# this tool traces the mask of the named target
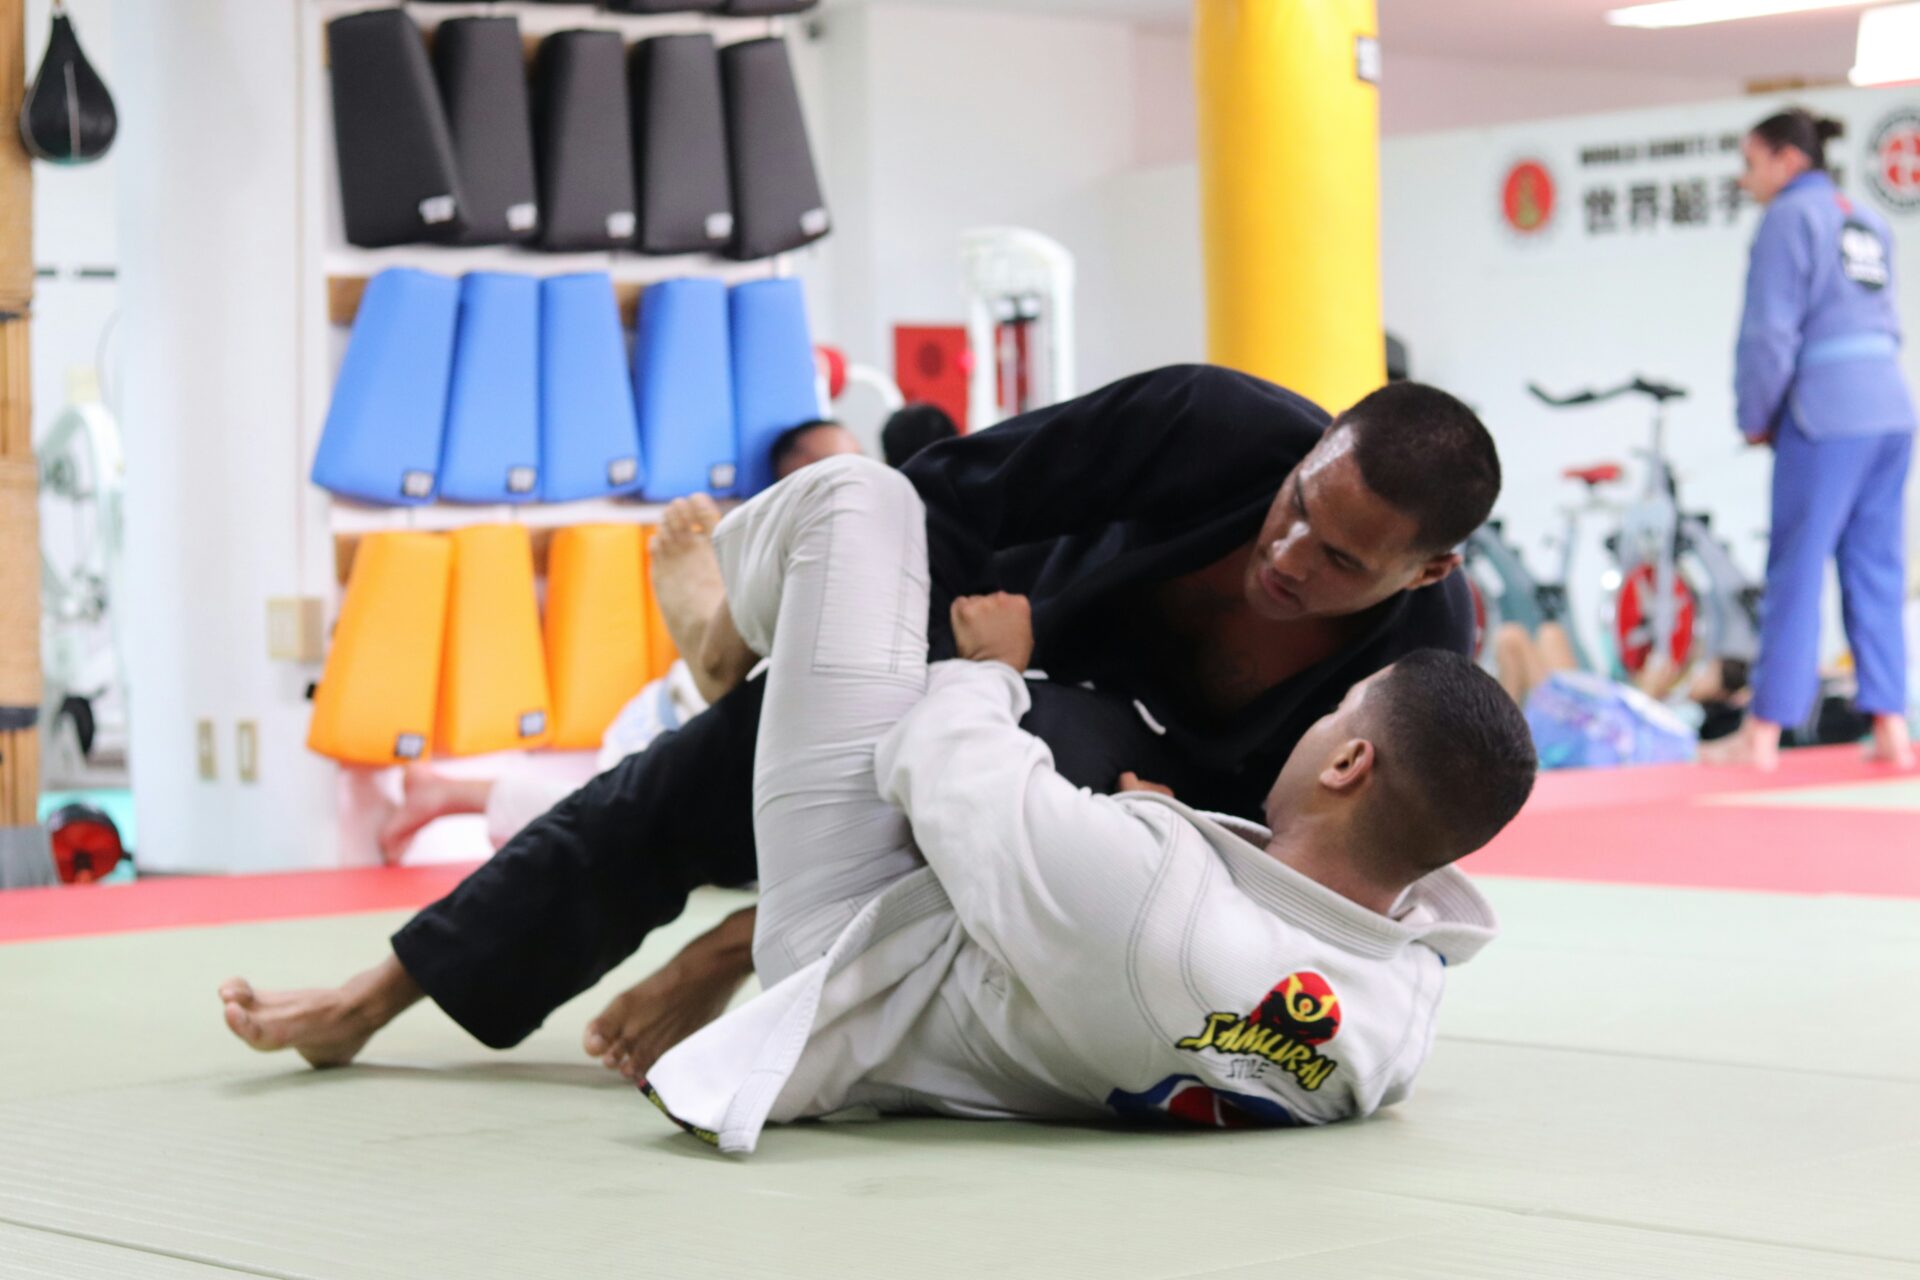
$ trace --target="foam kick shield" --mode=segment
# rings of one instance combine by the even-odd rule
[[[736,16],[773,16],[799,13],[817,7],[819,0],[724,0],[721,12]]]
[[[450,131],[419,28],[403,10],[396,8],[350,14],[327,24],[335,137],[346,238],[355,246],[370,247],[456,239],[465,232],[465,201]]]
[[[534,115],[541,218],[540,246],[555,251],[601,250],[631,245],[637,228],[624,45],[619,33],[596,30],[558,31],[541,43],[534,76]]]
[[[774,483],[771,446],[782,432],[820,416],[812,343],[800,280],[788,277],[749,282],[733,288],[728,296],[740,495],[748,498]]]
[[[532,276],[474,271],[461,280],[458,330],[453,358],[438,490],[442,500],[471,503],[517,503],[537,500],[540,457],[540,282]]]
[[[737,483],[736,448],[727,289],[718,279],[687,278],[659,282],[642,292],[633,365],[633,389],[647,471],[645,497],[656,502],[703,492],[717,497],[731,496]]]
[[[512,17],[451,18],[436,29],[432,57],[453,142],[464,198],[463,231],[457,238],[461,244],[495,244],[530,240],[538,229],[538,201],[523,49],[518,21]]]
[[[461,287],[457,280],[409,268],[389,268],[367,284],[335,387],[311,474],[314,483],[342,496],[389,505],[416,505],[431,501],[436,494]]]
[[[711,35],[698,33],[660,36],[637,43],[629,60],[629,83],[639,214],[638,245],[642,252],[657,254],[720,252],[731,242],[734,226],[718,53]]]
[[[726,111],[735,234],[727,255],[750,261],[798,248],[828,234],[831,222],[823,200],[786,44],[781,38],[744,41],[725,47],[720,53]]]
[[[625,343],[616,297],[610,277],[600,272],[546,278],[541,283],[540,367],[541,431],[541,495],[546,502],[569,501],[636,492],[644,482],[634,404],[628,380]]]

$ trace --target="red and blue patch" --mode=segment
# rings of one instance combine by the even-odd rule
[[[1294,1126],[1300,1123],[1285,1107],[1267,1097],[1233,1093],[1208,1086],[1192,1075],[1172,1075],[1146,1090],[1135,1093],[1116,1089],[1110,1093],[1106,1102],[1122,1119],[1163,1123],[1169,1120],[1201,1127],[1239,1129]]]

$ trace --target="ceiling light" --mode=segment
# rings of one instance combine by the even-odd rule
[[[1607,11],[1605,18],[1610,25],[1652,29],[1690,26],[1812,11],[1861,7],[1873,0],[1664,0]]]
[[[1861,15],[1857,44],[1856,64],[1849,73],[1851,83],[1862,86],[1899,84],[1920,81],[1920,3],[1905,3],[1868,10]]]

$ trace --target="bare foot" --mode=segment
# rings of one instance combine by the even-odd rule
[[[582,1043],[586,1053],[631,1080],[640,1080],[662,1054],[721,1015],[752,971],[751,946],[756,909],[745,907],[693,942],[667,965],[614,999],[586,1028]]]
[[[1782,727],[1749,715],[1739,732],[1724,739],[1701,745],[1699,756],[1701,762],[1718,766],[1751,768],[1764,773],[1772,773],[1778,770]]]
[[[421,990],[392,956],[384,962],[338,988],[259,993],[243,978],[230,979],[219,988],[225,1022],[232,1033],[258,1051],[269,1052],[292,1047],[315,1068],[347,1065],[379,1029],[422,996]]]
[[[1873,761],[1890,764],[1899,769],[1912,769],[1915,765],[1915,756],[1907,723],[1902,716],[1886,714],[1874,716],[1872,741],[1868,751],[1868,758]]]
[[[743,679],[753,659],[742,647],[709,644],[715,619],[726,614],[724,583],[712,545],[712,534],[722,515],[716,503],[702,494],[669,502],[651,546],[652,585],[666,628],[689,668],[700,694],[711,703]]]
[[[492,784],[483,780],[450,778],[424,765],[410,765],[404,771],[402,803],[383,824],[378,839],[383,861],[390,865],[398,864],[415,835],[433,820],[450,815],[485,812]]]

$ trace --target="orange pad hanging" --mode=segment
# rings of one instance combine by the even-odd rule
[[[316,692],[307,746],[312,750],[349,764],[387,765],[426,758],[434,729],[452,556],[451,542],[436,534],[403,532],[368,535],[360,542],[321,681]]]
[[[648,526],[644,529],[646,615],[648,638],[648,681],[663,677],[680,656],[666,625],[652,588],[652,542],[658,527]]]
[[[524,525],[496,524],[464,528],[452,533],[453,558],[435,749],[451,756],[544,746],[548,742],[551,704],[535,589],[531,540]]]
[[[565,750],[596,750],[609,723],[648,680],[648,633],[644,596],[644,554],[639,526],[631,524],[603,524],[566,527],[555,532],[550,551],[545,623],[546,650],[552,697],[552,746]]]

